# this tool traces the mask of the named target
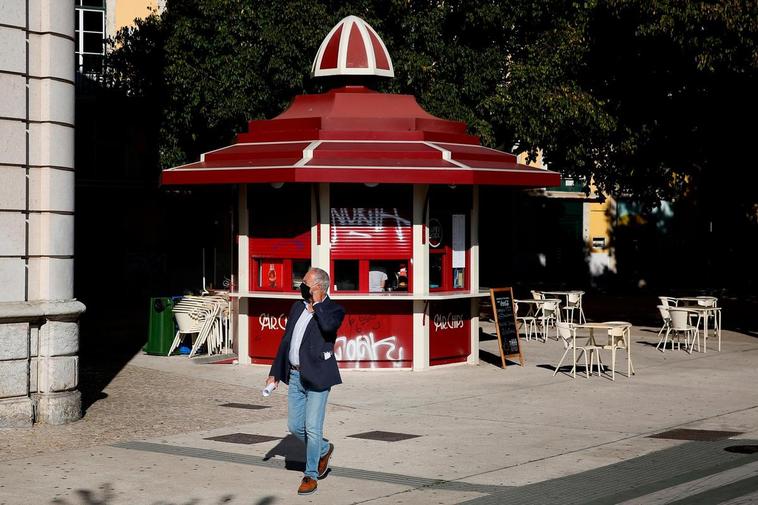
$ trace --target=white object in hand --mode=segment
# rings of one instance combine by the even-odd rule
[[[276,389],[276,383],[273,382],[269,384],[262,390],[262,394],[265,398],[266,397],[270,396],[274,389]]]

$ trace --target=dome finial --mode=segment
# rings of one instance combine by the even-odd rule
[[[344,18],[331,30],[322,43],[314,60],[311,73],[313,77],[356,75],[371,75],[389,77],[394,77],[394,71],[391,59],[385,45],[374,29],[362,19],[352,15]]]

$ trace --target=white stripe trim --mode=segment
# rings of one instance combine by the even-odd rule
[[[349,16],[346,20],[341,35],[338,53],[338,60],[337,65],[338,75],[347,73],[347,59],[348,45],[352,29],[354,23],[353,16]]]
[[[356,25],[362,38],[367,58],[367,69],[374,71],[376,70],[376,61],[375,54],[368,32],[364,23],[356,23]]]
[[[270,170],[275,169],[310,168],[318,169],[371,170],[387,170],[410,171],[415,170],[460,172],[461,169],[473,172],[494,172],[527,173],[544,172],[546,171],[533,168],[528,170],[513,168],[460,167],[437,167],[423,166],[409,167],[387,166],[367,166],[347,165],[343,166],[329,165],[312,165],[297,167],[292,165],[262,166],[253,167],[249,166],[225,167],[216,167],[210,168],[206,167],[184,168],[186,165],[163,170],[163,172],[193,172],[206,171],[210,172],[228,170],[236,171],[243,170]]]
[[[321,143],[321,141],[312,141],[303,151],[303,156],[299,162],[292,166],[296,167],[301,167],[313,159],[313,152]]]
[[[462,168],[471,168],[470,166],[457,161],[452,159],[452,155],[450,151],[430,142],[422,142],[426,145],[435,149],[439,150],[442,154],[442,159],[449,162],[454,164]]]

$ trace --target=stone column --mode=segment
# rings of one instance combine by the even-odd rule
[[[85,307],[73,299],[74,169],[74,0],[0,0],[0,102],[0,269],[0,426],[21,426],[37,421],[57,424],[81,418],[81,403],[78,391],[78,317]]]

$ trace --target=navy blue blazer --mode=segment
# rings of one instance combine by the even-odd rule
[[[306,327],[299,352],[300,364],[300,380],[307,388],[317,391],[323,391],[342,382],[334,352],[334,344],[337,337],[337,332],[345,316],[345,312],[343,307],[335,303],[327,296],[322,302],[315,304],[313,317]],[[276,379],[288,384],[290,363],[288,358],[290,345],[295,326],[300,316],[305,309],[305,303],[300,299],[292,307],[289,313],[285,331],[269,374]],[[332,353],[328,359],[324,359],[324,352]]]

